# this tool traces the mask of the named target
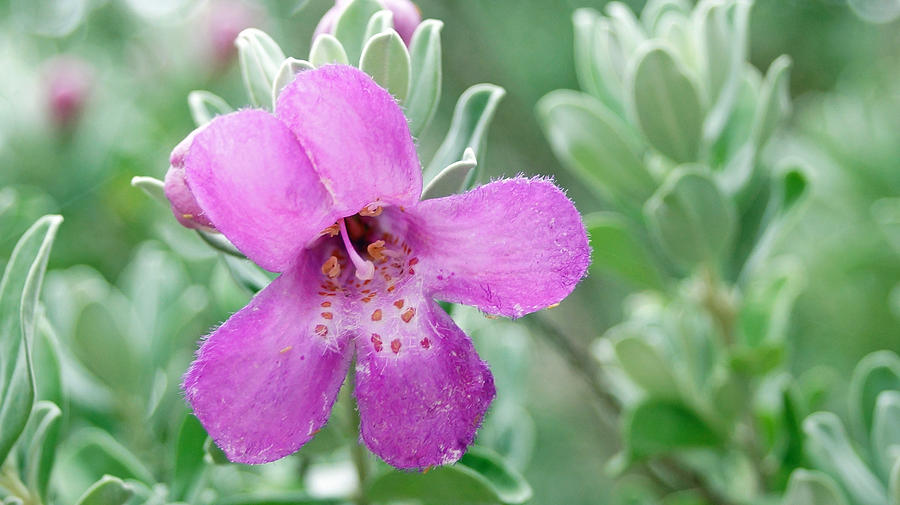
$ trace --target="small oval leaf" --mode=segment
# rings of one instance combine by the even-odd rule
[[[392,29],[386,32],[382,33],[370,38],[363,51],[360,62],[360,69],[368,74],[382,87],[389,91],[399,103],[403,103],[408,95],[410,84],[410,57],[402,38]]]
[[[429,19],[418,26],[412,37],[410,45],[411,81],[409,93],[404,106],[405,112],[410,124],[410,130],[413,137],[418,137],[429,124],[437,109],[441,93],[442,71],[442,52],[440,35],[443,23],[437,20]]]
[[[330,64],[343,64],[345,65],[349,63],[348,57],[341,43],[333,36],[329,34],[320,34],[314,42],[310,51],[309,61],[314,67],[319,67]]]

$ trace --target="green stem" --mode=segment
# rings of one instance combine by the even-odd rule
[[[737,324],[738,308],[729,292],[730,288],[723,282],[717,274],[715,268],[708,266],[702,269],[702,281],[701,302],[708,313],[718,328],[729,352],[737,346],[735,328]],[[744,418],[743,422],[746,428],[745,432],[738,435],[736,442],[749,456],[759,479],[760,487],[764,490],[768,488],[768,475],[764,462],[764,452],[758,435],[760,430],[753,411],[753,401],[745,402]],[[742,373],[735,373],[736,377],[747,398],[752,398],[755,392],[751,379]]]
[[[346,402],[349,416],[349,435],[351,438],[351,454],[353,463],[355,467],[359,483],[359,487],[353,501],[358,505],[367,505],[368,501],[365,495],[365,486],[368,479],[368,459],[366,453],[366,449],[359,443],[358,438],[360,427],[360,420],[359,413],[352,398]],[[351,391],[355,391],[355,360],[351,365],[348,375],[348,384]]]

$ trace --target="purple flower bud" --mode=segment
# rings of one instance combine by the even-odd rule
[[[207,17],[207,29],[208,43],[210,56],[217,66],[223,67],[232,62],[237,52],[234,42],[238,34],[244,29],[260,25],[265,15],[258,6],[235,0],[218,0],[209,4],[209,9]]]
[[[164,186],[165,195],[170,202],[173,213],[178,222],[187,228],[213,230],[216,229],[206,216],[189,187],[185,178],[184,163],[184,157],[195,137],[204,127],[200,127],[191,134],[175,147],[170,156],[170,167],[165,177]]]
[[[76,57],[70,56],[61,56],[48,61],[44,66],[44,82],[46,107],[51,121],[57,128],[68,129],[74,126],[80,117],[94,85],[93,68],[86,62]]]
[[[409,0],[377,0],[384,9],[390,10],[393,14],[393,21],[395,29],[408,46],[415,30],[421,22],[421,13],[417,5]],[[333,33],[338,19],[351,0],[336,0],[335,5],[327,11],[320,21],[314,33],[314,38],[323,33]]]

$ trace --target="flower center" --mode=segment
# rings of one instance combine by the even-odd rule
[[[364,323],[372,331],[371,345],[374,351],[399,354],[407,349],[409,343],[402,344],[393,337],[402,334],[402,328],[416,321],[418,304],[410,297],[411,291],[404,287],[414,278],[419,260],[402,237],[406,232],[402,209],[368,206],[357,214],[339,220],[324,230],[318,242],[313,245],[311,253],[321,257],[319,290],[321,313],[314,324],[313,332],[323,338],[330,338],[342,330],[343,313],[349,315],[348,324]],[[430,342],[421,346],[428,349]]]

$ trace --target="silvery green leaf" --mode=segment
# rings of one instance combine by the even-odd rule
[[[634,53],[640,45],[646,40],[646,36],[639,22],[631,8],[619,1],[614,1],[609,3],[605,7],[605,11],[619,42],[623,54],[627,56]]]
[[[35,404],[31,414],[30,427],[26,431],[27,443],[24,447],[24,460],[25,464],[24,481],[27,487],[43,499],[46,499],[50,477],[57,449],[57,441],[59,429],[59,423],[62,412],[53,402],[42,401]]]
[[[188,93],[188,103],[191,115],[197,127],[201,126],[211,121],[214,117],[232,112],[233,108],[229,106],[225,100],[210,92],[202,90],[195,90]]]
[[[629,67],[626,80],[632,114],[641,130],[651,145],[675,162],[681,163],[698,160],[705,111],[696,86],[670,49],[656,42],[648,42],[640,48]]]
[[[878,395],[883,391],[892,390],[900,390],[900,357],[892,351],[885,350],[872,353],[866,356],[858,363],[853,372],[848,391],[849,409],[854,428],[859,434],[866,435],[870,434]]]
[[[736,0],[728,2],[709,1],[703,4],[698,8],[701,51],[704,56],[704,65],[708,98],[711,107],[704,126],[704,139],[710,144],[718,138],[727,123],[741,86],[743,65],[746,59],[749,13],[752,2],[745,0]]]
[[[152,177],[136,176],[131,179],[131,185],[142,190],[153,199],[169,207],[169,202],[165,195],[164,188],[164,182]]]
[[[593,48],[591,52],[596,77],[597,97],[605,103],[610,109],[620,115],[624,115],[625,105],[625,85],[623,80],[627,64],[631,55],[623,50],[623,45],[610,20],[600,16],[596,21],[592,40]]]
[[[359,62],[366,36],[366,29],[371,17],[383,8],[377,0],[352,0],[344,9],[335,23],[334,36],[341,42],[350,63],[355,65]]]
[[[589,8],[578,8],[573,15],[574,37],[574,54],[576,75],[581,89],[590,94],[597,97],[601,97],[602,83],[602,78],[597,71],[597,67],[594,58],[594,41],[596,25],[600,15],[596,10]]]
[[[554,152],[563,164],[589,181],[591,185],[605,192],[605,196],[619,202],[638,207],[656,190],[657,184],[641,160],[642,145],[628,125],[600,102],[587,95],[567,90],[557,90],[542,98],[537,105],[537,115]]]
[[[362,53],[360,61],[360,69],[368,74],[382,87],[389,91],[400,104],[404,103],[409,91],[411,67],[410,62],[410,56],[402,39],[392,28],[369,39]]]
[[[889,477],[892,468],[896,462],[900,460],[900,390],[891,390],[880,393],[877,399],[873,421],[871,439],[872,450],[876,458],[880,470],[885,477]]]
[[[505,90],[498,86],[490,84],[477,84],[467,89],[460,97],[456,104],[448,133],[438,150],[425,170],[423,177],[426,185],[444,168],[462,158],[467,148],[473,148],[476,158],[483,161],[485,158],[484,149],[489,128],[500,100],[505,96]],[[477,178],[478,169],[470,173],[466,186],[470,186]]]
[[[249,28],[242,31],[236,39],[235,43],[238,49],[238,53],[243,79],[247,92],[252,104],[256,106],[271,109],[273,104],[271,102],[273,84],[285,56],[278,44],[268,35],[260,30],[253,28]]]
[[[413,34],[410,45],[411,77],[410,91],[404,106],[405,113],[410,123],[410,131],[414,137],[419,137],[430,122],[436,111],[440,99],[442,79],[442,64],[441,31],[443,23],[437,20],[429,19],[420,24]]]
[[[470,172],[478,165],[472,148],[466,148],[462,160],[448,166],[432,179],[425,188],[422,193],[421,200],[433,199],[458,193],[463,189]]]
[[[348,64],[348,58],[343,47],[339,41],[330,34],[320,34],[315,40],[310,51],[310,63],[316,67],[331,64]]]
[[[636,328],[616,327],[612,333],[614,340],[614,347],[617,359],[628,377],[649,394],[654,397],[664,399],[676,399],[680,396],[679,383],[670,365],[657,348],[646,341],[638,334],[640,330]]]
[[[826,475],[818,472],[801,469],[792,471],[788,484],[787,489],[781,502],[782,505],[848,505],[842,492],[835,482]]]
[[[61,503],[73,503],[83,493],[84,489],[105,475],[116,475],[123,479],[138,481],[152,487],[156,482],[152,473],[138,457],[109,434],[97,428],[83,428],[72,434],[64,450],[57,459],[55,475],[66,475],[65,479],[54,479],[54,488],[58,494]]]
[[[660,36],[657,30],[659,22],[667,12],[675,12],[687,16],[690,12],[690,5],[684,0],[650,0],[643,8],[641,14],[641,21],[648,34]]]
[[[390,10],[384,9],[372,15],[367,24],[364,39],[364,43],[367,43],[373,37],[394,28],[393,21],[393,14]]]
[[[25,505],[21,498],[14,496],[9,496],[5,498],[4,498],[2,502],[3,505]]]
[[[239,258],[226,254],[223,258],[230,273],[237,284],[250,293],[254,294],[262,289],[270,283],[272,279],[260,268],[248,260]]]
[[[292,82],[296,75],[303,71],[315,68],[311,63],[304,60],[300,60],[293,58],[286,58],[282,63],[273,82],[272,95],[272,101],[273,105],[277,103],[277,99],[282,89],[291,82]]]
[[[225,236],[219,233],[209,232],[198,229],[195,230],[202,240],[208,244],[212,248],[231,256],[238,258],[245,259],[245,255],[238,250]]]
[[[34,401],[35,391],[30,352],[33,340],[36,311],[42,282],[51,248],[58,228],[62,220],[61,216],[51,215],[43,217],[28,229],[16,245],[8,261],[0,285],[0,461],[5,461],[13,446],[26,426]]]
[[[803,430],[807,437],[806,450],[808,457],[815,465],[840,483],[850,496],[853,502],[862,505],[882,505],[888,501],[885,488],[857,454],[848,438],[840,419],[835,414],[828,412],[818,412],[807,417],[803,424]]]
[[[677,263],[690,267],[702,262],[715,260],[728,248],[735,231],[735,210],[732,202],[724,196],[713,178],[699,170],[680,168],[671,175],[657,192],[645,205],[644,212],[651,234],[667,254]]]
[[[783,54],[771,64],[760,92],[759,103],[753,125],[753,137],[756,144],[760,147],[764,146],[778,126],[790,113],[791,107],[789,92],[789,72],[791,65],[791,58]]]
[[[120,478],[105,475],[85,492],[77,502],[76,505],[123,505],[133,496],[134,491],[131,485],[124,482]]]
[[[654,260],[650,255],[645,245],[639,242],[623,216],[610,212],[598,212],[585,216],[584,220],[592,243],[604,245],[595,249],[592,256],[592,268],[601,269],[619,276],[643,288],[659,289],[663,288],[663,280]]]

